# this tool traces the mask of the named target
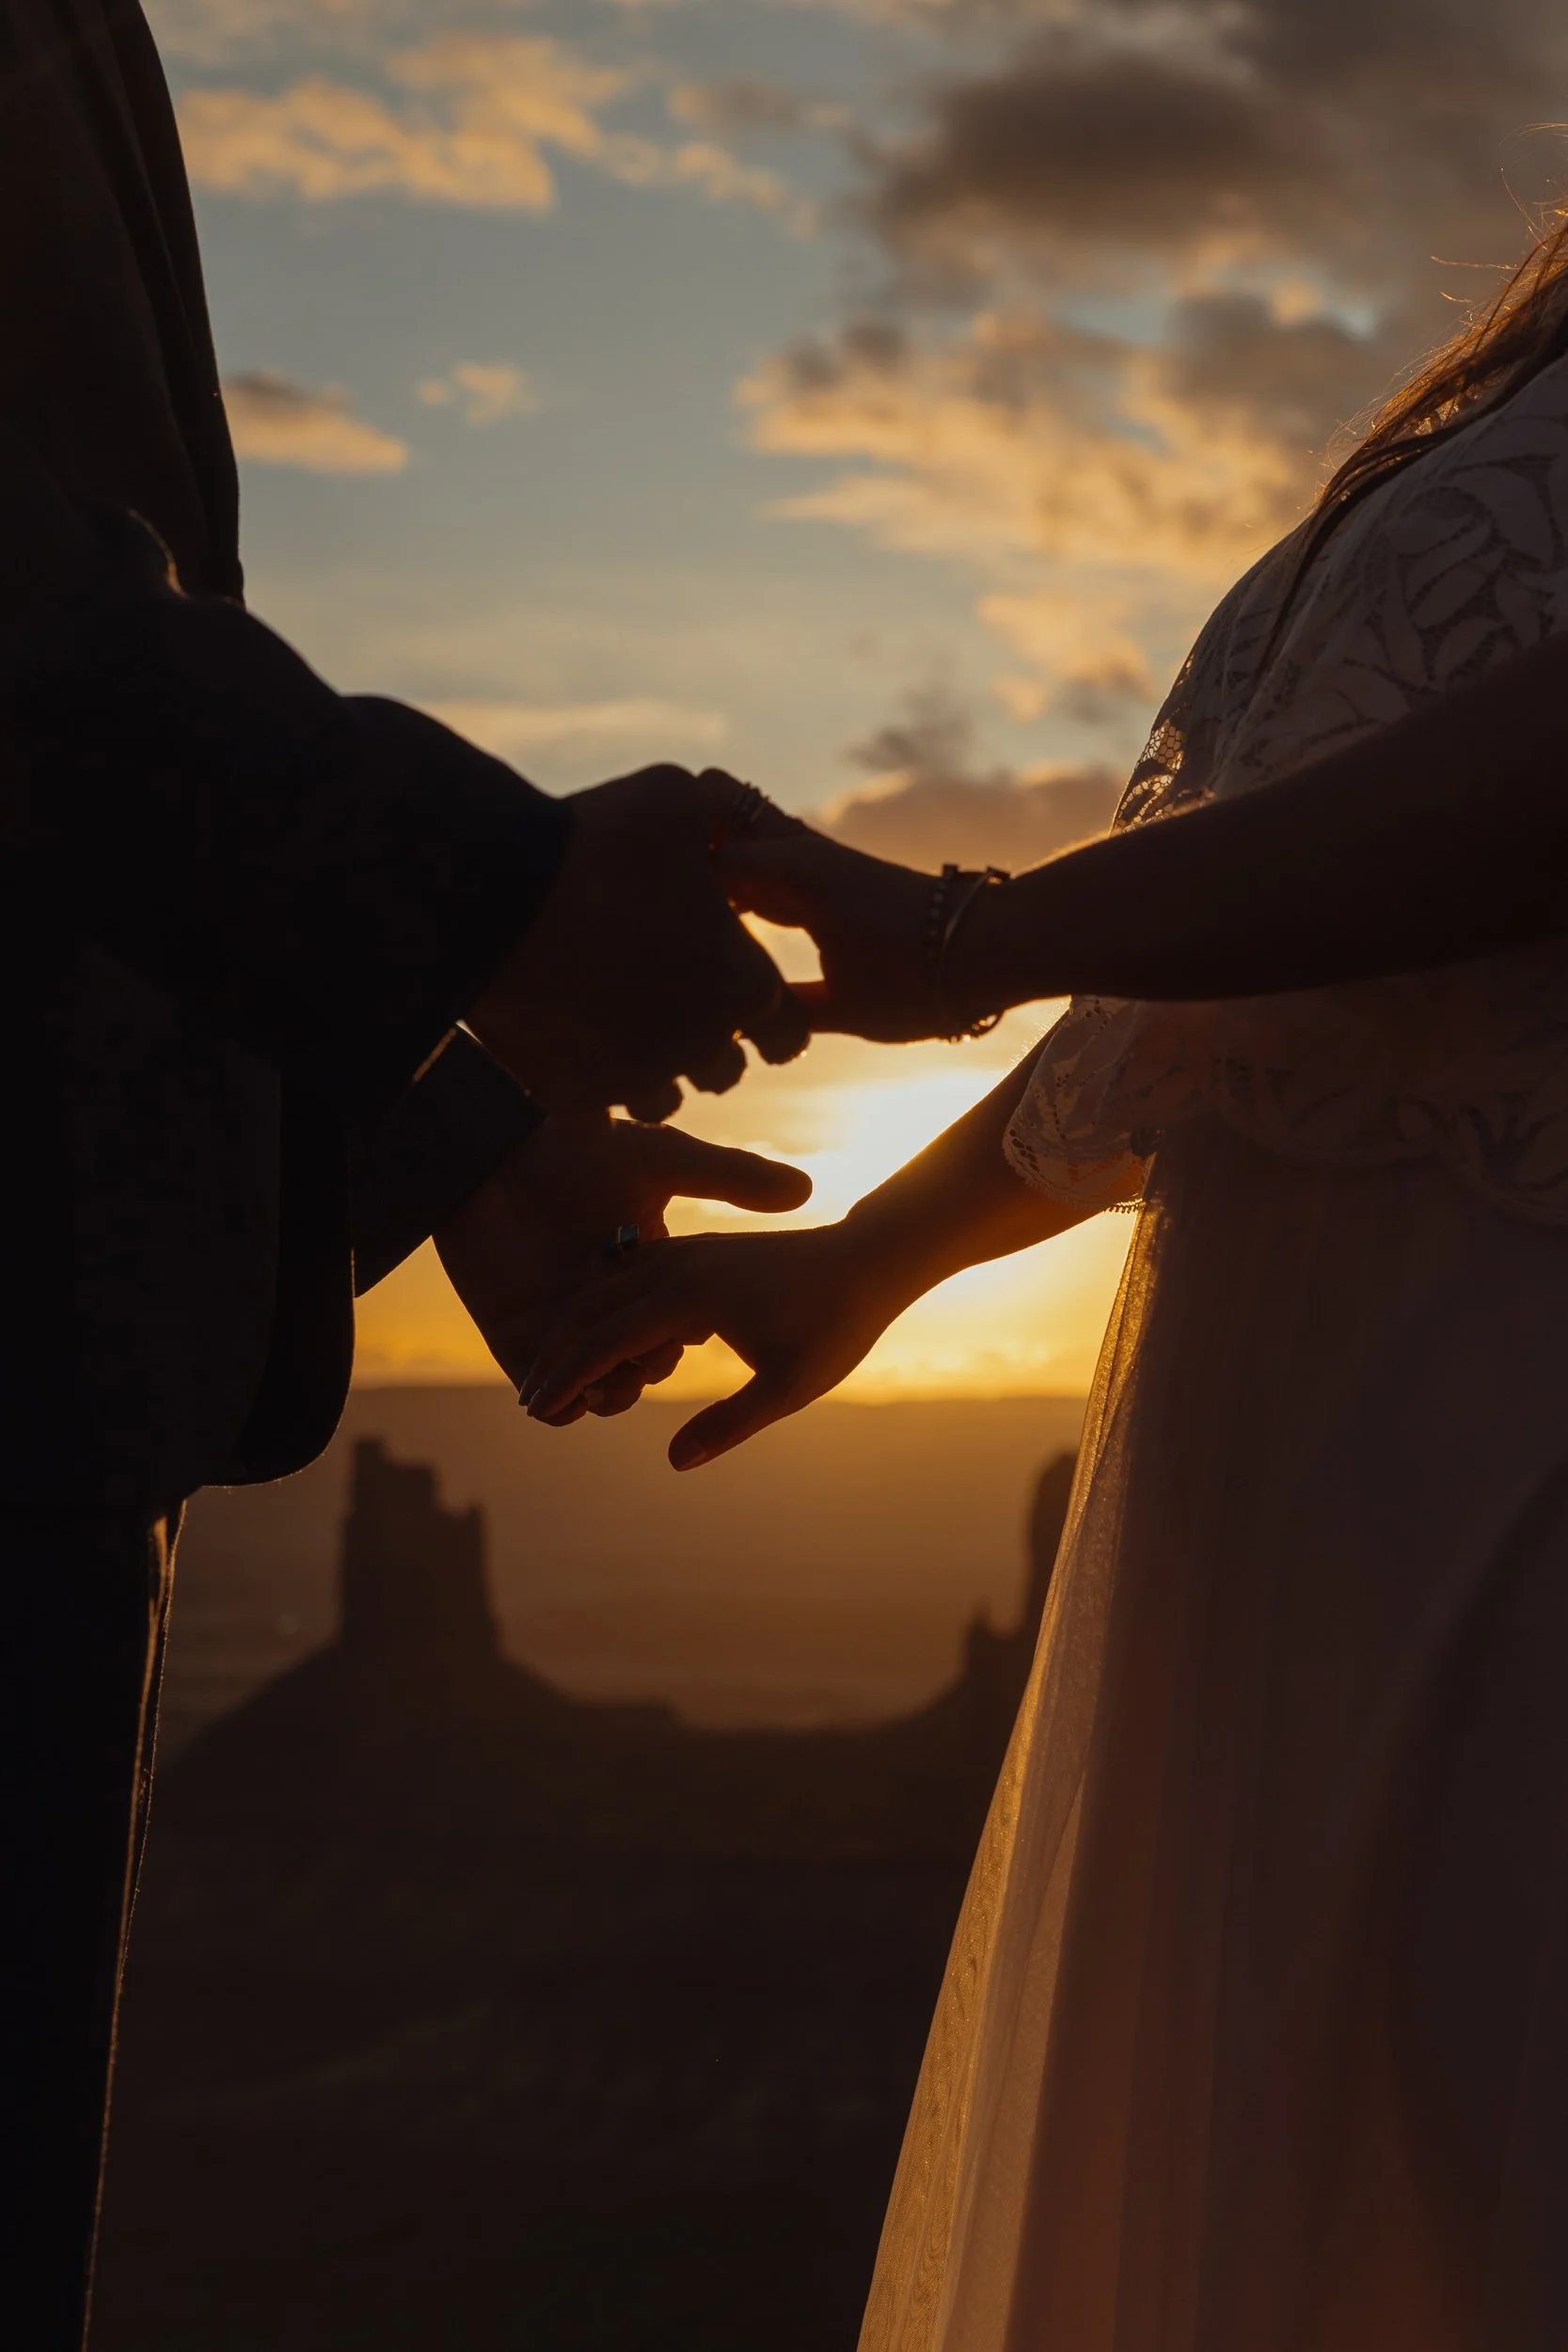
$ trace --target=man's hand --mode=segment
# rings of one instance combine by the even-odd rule
[[[635,1224],[649,1241],[666,1235],[665,1210],[677,1195],[717,1200],[754,1211],[779,1213],[800,1206],[810,1195],[811,1182],[802,1172],[748,1152],[721,1148],[681,1132],[588,1113],[549,1118],[504,1168],[435,1236],[445,1269],[499,1363],[516,1385],[531,1364],[550,1319],[578,1284],[606,1269],[606,1247],[620,1226]],[[636,1402],[645,1385],[669,1376],[684,1353],[679,1341],[670,1341],[639,1359],[612,1366],[576,1398],[567,1419],[624,1411]]]
[[[641,1119],[661,1119],[679,1105],[679,1076],[706,1091],[724,1091],[744,1073],[743,1035],[771,1062],[791,1060],[809,1040],[809,1025],[768,956],[739,922],[711,857],[742,787],[721,771],[655,768],[574,796],[574,829],[560,873],[545,904],[467,1019],[481,1040],[547,1109],[573,1112],[624,1104]]]

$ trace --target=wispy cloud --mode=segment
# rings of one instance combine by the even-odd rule
[[[275,371],[256,370],[228,378],[223,390],[236,453],[254,462],[325,473],[353,475],[397,472],[406,465],[410,453],[406,443],[355,415],[351,395],[341,386],[311,388]]]
[[[938,688],[913,694],[900,716],[851,749],[850,757],[873,778],[816,811],[816,820],[852,847],[930,870],[950,860],[973,866],[995,864],[1016,871],[1107,828],[1121,789],[1117,771],[1105,766],[1054,766],[1023,772],[982,762],[976,755],[974,717],[962,702]]]
[[[1037,310],[978,313],[960,327],[927,328],[885,316],[786,348],[740,387],[752,438],[761,449],[836,463],[825,483],[777,503],[777,515],[856,529],[895,548],[944,559],[980,576],[979,616],[1025,669],[1001,675],[997,691],[1018,718],[1052,711],[1079,724],[1134,726],[1154,694],[1140,627],[1148,611],[1188,618],[1295,518],[1315,477],[1302,413],[1332,422],[1360,382],[1368,354],[1349,329],[1322,320],[1285,325],[1254,296],[1196,304],[1161,347],[1069,326]]]
[[[427,703],[431,714],[500,757],[522,765],[534,753],[561,748],[633,748],[645,760],[709,750],[722,741],[729,729],[725,716],[714,710],[683,706],[654,697],[630,697],[608,701],[548,705],[512,700],[460,698]]]
[[[631,71],[593,62],[553,37],[449,32],[385,59],[388,92],[321,74],[307,75],[276,94],[238,86],[189,87],[180,101],[181,126],[191,177],[203,186],[254,199],[289,195],[318,203],[390,191],[413,201],[546,212],[557,199],[556,163],[566,155],[634,186],[694,188],[714,202],[746,204],[800,220],[800,207],[777,174],[752,167],[711,140],[690,140],[673,146],[610,125],[604,117],[638,82]]]
[[[182,129],[191,177],[206,186],[258,198],[286,192],[319,202],[388,189],[418,199],[471,206],[546,210],[555,201],[555,179],[546,150],[599,159],[610,142],[597,113],[626,86],[624,74],[584,61],[552,40],[448,35],[390,58],[387,72],[409,94],[398,107],[361,88],[312,75],[274,97],[237,87],[191,89],[181,102]]]
[[[444,376],[425,379],[417,387],[420,400],[428,406],[455,408],[467,426],[483,429],[514,416],[535,413],[541,404],[539,395],[527,371],[514,363],[464,361],[454,364]]]
[[[669,111],[675,119],[710,131],[731,135],[784,133],[816,125],[825,119],[833,124],[842,120],[841,109],[824,106],[794,87],[764,76],[741,74],[674,84],[668,93]]]

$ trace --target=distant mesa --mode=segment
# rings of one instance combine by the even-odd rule
[[[434,1474],[369,1440],[357,1449],[336,1640],[196,1739],[160,1782],[133,1957],[97,2328],[107,2352],[176,2352],[331,2343],[338,2352],[529,2344],[531,2352],[801,2352],[853,2344],[887,2191],[971,1861],[1026,1677],[1071,1482],[1069,1458],[1046,1470],[1033,1502],[1025,1609],[1016,1629],[971,1626],[958,1677],[928,1707],[861,1730],[701,1732],[663,1708],[584,1704],[500,1654],[487,1584],[483,1516],[443,1507]]]
[[[485,1518],[478,1505],[455,1514],[442,1507],[436,1470],[428,1465],[393,1463],[380,1438],[362,1439],[356,1448],[352,1510],[343,1526],[341,1557],[339,1645],[351,1656],[389,1660],[402,1655],[493,1662],[499,1655],[499,1640],[487,1585]]]
[[[383,1835],[461,1844],[588,1845],[688,1856],[965,1858],[972,1851],[1024,1687],[1069,1493],[1073,1457],[1062,1454],[1042,1472],[1032,1504],[1022,1621],[1000,1632],[979,1618],[969,1628],[959,1677],[928,1706],[887,1724],[816,1731],[693,1729],[664,1706],[577,1700],[501,1653],[488,1583],[483,1512],[445,1508],[431,1467],[394,1461],[373,1437],[358,1443],[341,1552],[341,1613],[337,1639],[207,1730],[177,1759],[159,1788],[160,1821],[180,1833],[253,1834],[303,1851],[349,1836],[357,1847]]]

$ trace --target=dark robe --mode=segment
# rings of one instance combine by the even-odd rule
[[[6,1009],[7,1216],[0,1223],[7,1336],[0,1384],[0,2326],[31,2352],[77,2352],[83,2337],[115,2008],[148,1783],[172,1535],[182,1501],[202,1482],[273,1476],[308,1461],[332,1434],[351,1369],[353,1286],[383,1273],[467,1197],[535,1124],[528,1100],[455,1025],[549,889],[569,829],[568,812],[449,732],[397,704],[337,696],[242,607],[235,485],[174,118],[147,25],[128,0],[0,0],[0,1000]]]

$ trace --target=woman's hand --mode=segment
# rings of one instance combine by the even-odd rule
[[[969,1016],[943,1001],[927,960],[926,930],[937,878],[847,848],[802,825],[773,834],[760,833],[717,852],[717,863],[734,904],[778,925],[808,931],[819,950],[822,983],[796,984],[793,992],[817,1031],[839,1031],[887,1043],[947,1036]]]
[[[669,1454],[676,1470],[693,1469],[822,1395],[852,1371],[896,1315],[947,1276],[1063,1232],[1086,1213],[1035,1191],[1016,1175],[1004,1153],[1004,1136],[1029,1083],[1037,1048],[975,1107],[834,1225],[790,1232],[710,1235],[654,1242],[624,1266],[585,1281],[551,1313],[520,1396],[534,1417],[556,1424],[577,1418],[590,1391],[630,1369],[633,1376],[711,1337],[721,1337],[751,1368],[753,1377],[735,1394],[703,1409],[676,1434]]]
[[[900,1292],[850,1224],[791,1232],[700,1236],[663,1241],[641,1250],[629,1265],[584,1285],[558,1310],[522,1392],[531,1415],[554,1424],[578,1417],[584,1395],[623,1365],[662,1362],[668,1353],[719,1335],[750,1365],[753,1377],[733,1395],[703,1409],[675,1435],[668,1453],[676,1470],[694,1469],[823,1395],[858,1364],[912,1294]]]
[[[804,1172],[748,1152],[708,1143],[683,1132],[590,1113],[551,1117],[435,1237],[444,1267],[499,1363],[516,1384],[527,1371],[562,1298],[604,1268],[606,1245],[621,1226],[637,1225],[642,1237],[663,1237],[667,1206],[677,1196],[722,1201],[756,1212],[780,1213],[801,1206],[812,1189]],[[619,1360],[580,1389],[569,1420],[588,1410],[605,1416],[634,1405],[645,1385],[668,1376],[681,1359],[682,1345],[674,1339],[634,1364]]]

